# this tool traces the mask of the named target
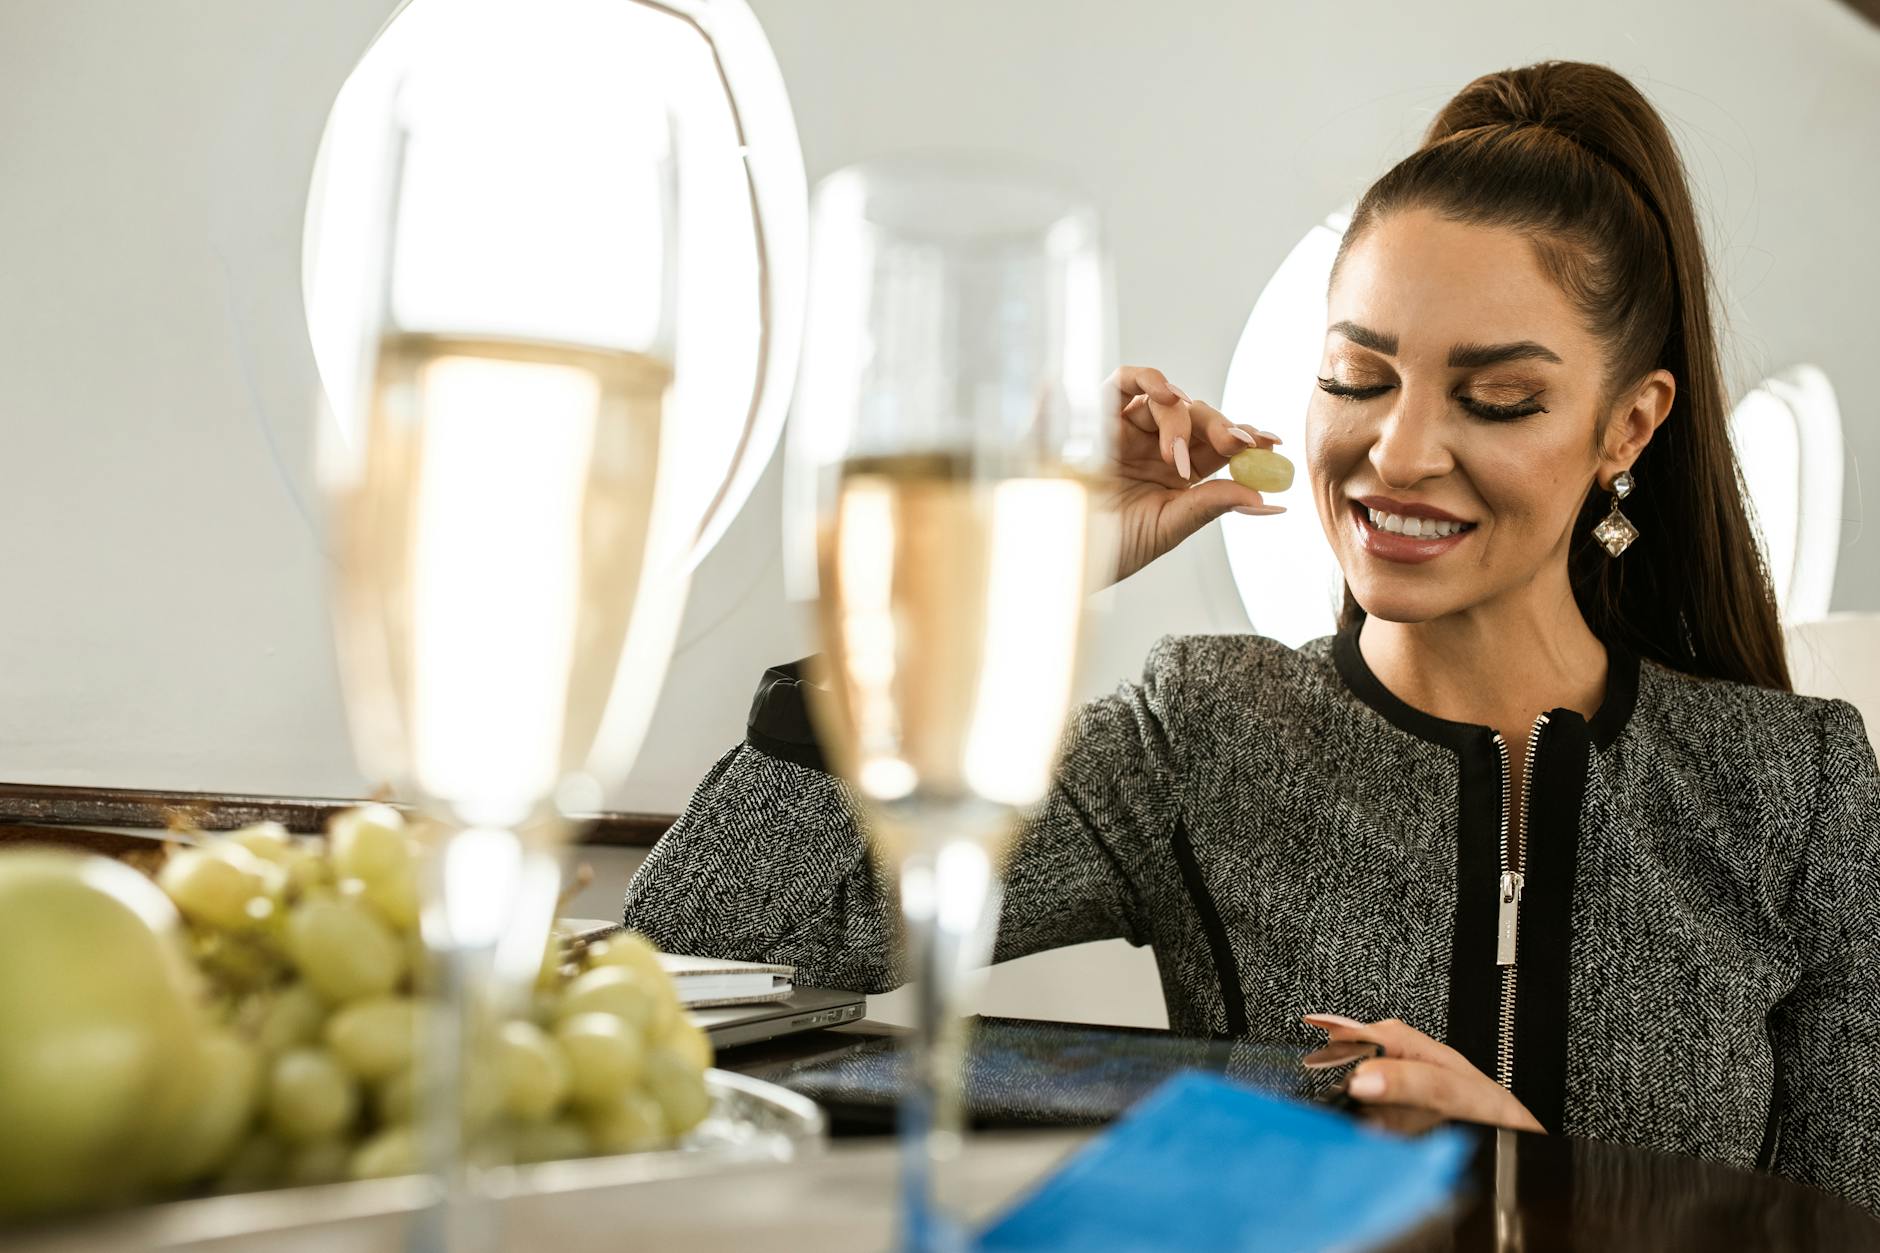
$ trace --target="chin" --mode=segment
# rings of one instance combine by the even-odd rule
[[[1346,578],[1353,596],[1367,616],[1390,622],[1412,624],[1430,621],[1455,612],[1462,607],[1453,594],[1446,594],[1440,587],[1418,587],[1390,586],[1395,580],[1372,580],[1356,581]]]

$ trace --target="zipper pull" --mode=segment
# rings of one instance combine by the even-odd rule
[[[1497,966],[1512,966],[1516,964],[1516,944],[1518,924],[1518,909],[1524,886],[1524,876],[1518,872],[1509,871],[1501,874],[1499,888]]]

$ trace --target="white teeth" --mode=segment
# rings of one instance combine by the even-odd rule
[[[1366,512],[1373,526],[1380,530],[1413,538],[1438,538],[1450,536],[1464,530],[1468,524],[1457,522],[1395,515],[1366,507]]]

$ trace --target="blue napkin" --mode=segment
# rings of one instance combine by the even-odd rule
[[[1075,1249],[1083,1253],[1237,1250],[1283,1253],[1359,1248],[1391,1238],[1432,1212],[1452,1193],[1472,1147],[1467,1134],[1447,1126],[1413,1139],[1374,1130],[1339,1112],[1259,1093],[1198,1072],[1183,1072],[1164,1083],[985,1231],[977,1247],[986,1252]]]

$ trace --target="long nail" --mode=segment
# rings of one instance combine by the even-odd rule
[[[1254,446],[1257,442],[1255,436],[1237,427],[1229,427],[1228,432],[1231,436],[1250,446]]]
[[[1359,1070],[1353,1073],[1347,1085],[1347,1090],[1353,1097],[1372,1098],[1382,1096],[1384,1088],[1384,1077],[1374,1070]]]
[[[1262,506],[1239,506],[1234,508],[1234,512],[1251,516],[1270,516],[1286,512],[1286,506],[1276,506],[1264,505]]]
[[[1342,1015],[1320,1013],[1322,1014],[1308,1014],[1302,1015],[1302,1021],[1315,1024],[1326,1023],[1349,1028],[1364,1028],[1367,1024]]]
[[[1173,384],[1169,384],[1169,389],[1184,402],[1188,403],[1192,403],[1189,396],[1181,389]]]
[[[1186,440],[1177,436],[1172,445],[1175,467],[1182,478],[1186,480],[1191,479],[1191,464]]]
[[[1258,434],[1266,440],[1274,444],[1283,443],[1283,440],[1277,435],[1269,432],[1259,431]]]

